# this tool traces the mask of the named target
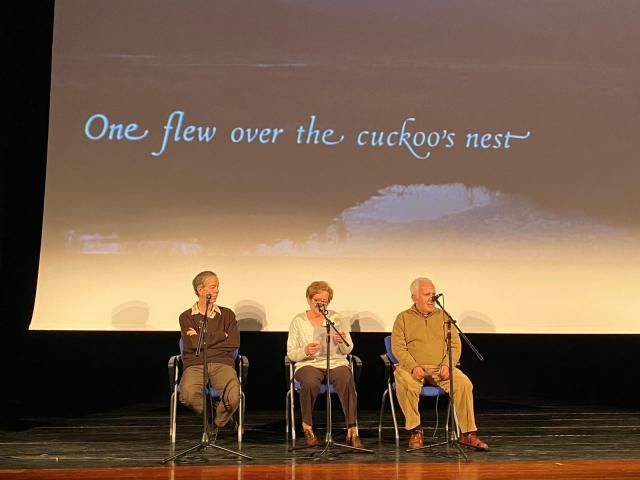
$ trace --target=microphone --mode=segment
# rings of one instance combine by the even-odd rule
[[[325,308],[324,304],[317,302],[315,305],[318,311],[326,315],[328,313],[326,309]]]
[[[208,301],[211,300],[212,296],[211,294],[207,294],[206,296],[206,300]]]
[[[436,295],[433,295],[431,298],[432,303],[433,302],[436,302],[439,298],[443,296],[443,295],[444,294],[440,293]]]

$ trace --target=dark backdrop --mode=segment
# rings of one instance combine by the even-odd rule
[[[3,37],[10,52],[5,78],[10,84],[3,94],[4,117],[9,126],[2,130],[2,155],[0,183],[0,227],[2,232],[0,254],[2,369],[3,393],[0,398],[3,423],[19,417],[50,415],[75,415],[143,402],[168,402],[167,358],[177,349],[178,333],[84,332],[28,332],[36,285],[46,166],[53,5],[49,2],[28,2],[4,15]],[[637,353],[640,349],[640,335],[510,335],[477,334],[469,336],[488,360],[479,363],[468,349],[463,355],[464,369],[474,381],[478,405],[529,406],[550,402],[570,405],[607,405],[632,408],[640,407],[637,395]],[[247,391],[248,409],[270,409],[283,407],[285,386],[283,359],[286,341],[286,333],[242,333],[242,350],[251,360]],[[355,352],[361,356],[365,365],[359,391],[360,408],[377,408],[383,387],[383,369],[379,354],[383,351],[382,334],[354,333]],[[87,283],[99,281],[99,271],[94,278],[86,278]],[[603,301],[616,301],[613,296],[603,297]],[[78,295],[82,294],[83,285],[78,285]]]
[[[4,392],[0,399],[4,419],[50,415],[75,415],[142,403],[166,403],[168,410],[169,394],[167,359],[177,351],[178,333],[122,332],[31,332],[3,337],[3,364],[10,366],[3,377]],[[560,404],[573,408],[604,406],[640,408],[635,395],[638,339],[632,336],[586,335],[510,335],[476,334],[469,337],[487,358],[484,363],[478,362],[468,348],[462,355],[463,370],[474,380],[478,408],[531,408],[539,405]],[[250,365],[246,392],[248,410],[284,409],[285,378],[284,359],[286,333],[249,332],[242,334],[242,352],[249,357]],[[383,350],[383,333],[353,333],[355,352],[362,358],[364,367],[358,390],[360,409],[378,409],[384,383],[383,364],[379,357]]]

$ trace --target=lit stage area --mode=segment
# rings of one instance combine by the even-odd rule
[[[640,164],[637,159],[637,129],[640,100],[640,3],[634,0],[393,0],[211,2],[198,0],[51,0],[23,3],[6,17],[9,57],[0,161],[0,382],[0,479],[216,479],[365,480],[640,479],[640,431],[638,286],[640,282]],[[400,441],[395,442],[388,400],[379,438],[378,416],[386,380],[382,354],[398,313],[411,307],[410,281],[423,276],[433,279],[438,297],[485,360],[462,342],[461,369],[471,378],[479,436],[490,446],[486,452],[444,446],[410,453],[399,406]],[[308,308],[304,289],[316,280],[328,281],[335,291],[330,305],[349,332],[363,369],[356,383],[360,437],[372,453],[295,450],[285,434],[287,334],[293,317]],[[216,445],[251,456],[249,460],[212,447],[162,463],[202,440],[200,418],[179,405],[175,447],[169,441],[169,357],[179,354],[179,314],[196,302],[191,282],[197,273],[212,270],[219,276],[219,305],[234,310],[240,334],[239,354],[247,358],[245,435],[240,445],[234,432],[222,431]],[[447,395],[420,401],[426,444],[445,440]],[[333,441],[343,441],[345,417],[334,398]],[[316,403],[314,427],[321,438],[326,433],[323,396]]]
[[[120,332],[30,332],[5,337],[4,383],[8,387],[1,399],[0,448],[0,478],[22,479],[41,478],[121,479],[134,478],[180,479],[195,478],[331,478],[335,475],[371,479],[415,478],[418,474],[435,478],[473,479],[540,478],[640,478],[640,418],[635,385],[628,378],[638,340],[634,336],[470,335],[470,339],[486,358],[480,363],[467,348],[462,355],[462,367],[474,382],[476,420],[481,438],[490,445],[487,453],[464,448],[466,461],[455,448],[441,447],[407,454],[408,436],[397,404],[400,439],[396,445],[389,403],[385,405],[381,440],[378,436],[379,407],[385,384],[385,368],[382,359],[384,333],[351,333],[363,366],[357,386],[360,435],[372,454],[351,453],[335,447],[325,456],[320,449],[289,452],[293,444],[285,434],[285,395],[287,384],[283,355],[286,333],[243,332],[242,349],[249,359],[249,372],[243,388],[246,395],[245,435],[240,446],[234,432],[221,430],[217,445],[254,457],[248,461],[212,448],[184,456],[174,463],[162,464],[163,460],[200,442],[202,427],[201,418],[180,405],[178,409],[176,443],[172,450],[169,435],[170,386],[166,362],[176,351],[178,333]],[[447,396],[438,399],[428,398],[420,402],[426,444],[445,439]],[[336,397],[333,401],[333,441],[344,441],[344,416]],[[321,439],[325,431],[325,397],[319,396],[314,413],[314,424]],[[604,371],[602,358],[619,365],[604,383],[593,380]],[[296,404],[297,428],[296,446],[305,445]],[[553,359],[518,352],[558,352]]]
[[[480,408],[479,418],[483,426],[483,438],[491,445],[488,452],[465,451],[468,457],[466,462],[454,449],[443,447],[411,453],[406,452],[406,434],[398,446],[394,442],[391,422],[385,422],[382,442],[378,440],[377,412],[363,412],[360,421],[361,436],[373,454],[349,453],[334,447],[328,455],[323,455],[321,449],[288,452],[293,443],[285,441],[283,412],[249,412],[241,452],[254,458],[246,460],[212,449],[189,455],[170,465],[161,464],[162,459],[170,454],[166,408],[147,406],[66,419],[29,419],[17,430],[1,432],[0,479],[190,479],[194,478],[243,479],[275,478],[292,479],[393,479],[420,478],[472,480],[525,478],[530,479],[640,478],[640,413],[610,409],[546,407]],[[201,428],[198,418],[186,412],[181,412],[176,450],[189,447],[198,440]],[[229,449],[239,449],[237,440],[231,432],[219,437],[218,444]],[[432,442],[433,425],[430,420],[424,436]],[[443,440],[444,431],[438,431],[434,440]],[[343,431],[339,430],[335,436],[340,442]],[[298,436],[297,445],[305,443]]]

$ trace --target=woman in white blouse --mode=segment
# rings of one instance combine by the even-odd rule
[[[326,309],[333,297],[333,291],[327,282],[317,281],[310,284],[306,291],[308,310],[297,315],[292,319],[287,342],[287,355],[295,365],[294,377],[302,385],[299,393],[302,416],[302,423],[307,445],[312,446],[318,445],[319,441],[313,431],[312,412],[321,384],[326,378],[326,336],[325,319],[319,308]],[[327,311],[327,317],[336,324],[337,328],[348,343],[348,348],[340,336],[332,332],[329,349],[330,373],[330,380],[340,400],[347,424],[346,444],[354,447],[363,448],[357,429],[356,416],[357,407],[355,385],[347,357],[354,346],[348,331],[336,311]]]

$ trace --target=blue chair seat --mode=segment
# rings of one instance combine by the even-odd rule
[[[295,380],[294,381],[294,390],[299,393],[302,385],[301,383]],[[327,387],[326,383],[322,383],[320,387],[320,394],[325,394],[326,392]],[[335,388],[333,384],[329,384],[330,389],[330,393],[333,394],[335,393]]]
[[[436,397],[446,393],[442,388],[434,386],[423,386],[423,387],[420,393],[420,397]],[[396,389],[396,383],[392,381],[391,387],[394,392]]]

